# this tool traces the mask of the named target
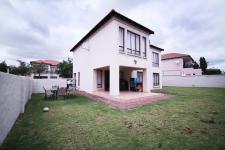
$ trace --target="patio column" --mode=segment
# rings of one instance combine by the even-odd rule
[[[143,92],[150,92],[150,87],[151,89],[150,83],[151,85],[151,74],[149,69],[144,69],[143,72]]]
[[[93,72],[93,91],[96,91],[97,89],[97,70],[94,69]]]
[[[110,68],[110,95],[119,95],[119,65],[111,65]]]

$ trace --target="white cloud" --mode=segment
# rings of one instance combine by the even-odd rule
[[[41,1],[37,0],[31,1],[10,1],[2,0],[0,3],[1,14],[0,15],[0,60],[6,60],[10,63],[18,59],[28,60],[37,59],[58,59],[60,60],[72,55],[69,51],[74,45],[78,41],[113,8],[123,14],[155,31],[155,34],[151,36],[151,42],[165,49],[165,53],[174,52],[187,53],[191,55],[197,60],[204,55],[211,66],[216,66],[225,69],[224,60],[220,57],[225,55],[225,40],[224,36],[225,32],[225,11],[223,8],[225,1],[221,0],[216,1],[198,0],[199,1],[192,0],[188,1],[172,0],[156,1],[158,0],[136,0],[132,1],[126,0],[122,1],[118,0],[110,0],[106,1],[96,0],[85,0],[81,1],[73,0],[59,0]]]

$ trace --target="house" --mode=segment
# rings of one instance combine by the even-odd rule
[[[70,50],[73,54],[73,75],[77,89],[90,93],[97,91],[109,91],[109,94],[114,96],[119,95],[120,91],[131,91],[150,92],[153,88],[162,88],[161,77],[161,69],[160,71],[161,63],[161,52],[163,49],[150,44],[150,35],[154,34],[154,31],[136,22],[113,10],[112,10]]]
[[[162,74],[165,75],[172,75],[187,76],[198,75],[202,75],[202,70],[200,69],[194,69],[193,67],[194,61],[192,57],[190,55],[178,53],[170,53],[166,54],[163,54],[161,59],[162,63]]]
[[[39,77],[39,71],[36,70],[38,69],[34,69],[34,71],[33,71],[31,76],[35,79],[39,78],[44,79],[54,79],[59,78],[59,74],[58,73],[59,69],[58,67],[59,61],[53,60],[34,60],[36,61],[31,61],[30,63],[33,68],[40,68],[37,70],[42,70]],[[42,68],[44,69],[39,69]]]

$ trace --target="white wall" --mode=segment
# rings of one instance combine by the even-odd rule
[[[33,90],[32,88],[33,93],[44,93],[44,91],[43,87],[45,87],[47,89],[51,89],[53,85],[55,85],[61,87],[66,87],[67,83],[67,79],[60,78],[58,79],[33,79]]]
[[[115,53],[114,52],[116,48],[116,42],[117,34],[115,31],[115,21],[112,19],[102,27],[93,35],[88,39],[79,47],[73,52],[73,73],[77,73],[76,77],[78,80],[78,72],[80,72],[80,85],[79,89],[84,91],[91,92],[93,91],[95,86],[93,85],[94,81],[93,79],[94,73],[94,69],[96,69],[100,67],[109,66],[114,62],[114,58]]]
[[[152,86],[152,66],[149,64],[152,62],[151,51],[149,48],[149,34],[123,22],[123,21],[113,18],[109,21],[87,40],[73,52],[73,73],[76,73],[76,78],[78,78],[78,72],[80,72],[80,85],[79,89],[88,92],[92,92],[97,89],[95,85],[93,85],[95,82],[95,76],[94,69],[105,67],[112,68],[119,68],[120,66],[124,66],[144,69],[148,70],[146,73],[147,76],[146,81],[149,93]],[[131,56],[124,54],[119,53],[119,46],[118,42],[119,36],[119,26],[125,28],[125,53],[127,49],[127,42],[126,38],[127,34],[127,29],[136,33],[142,36],[146,37],[147,45],[147,60],[142,57],[137,57]],[[116,84],[118,79],[113,78],[111,84]],[[111,71],[111,77],[115,77]],[[113,85],[116,87],[118,85]],[[143,51],[142,49],[141,55]]]
[[[187,68],[183,68],[183,58],[174,58],[176,59],[172,59],[162,60],[162,75],[168,76],[171,75],[181,75],[179,76],[191,75],[195,74],[196,75],[202,75],[202,73],[201,69]]]
[[[3,141],[11,129],[19,114],[24,112],[24,109],[27,102],[31,97],[32,91],[32,79],[28,77],[26,77],[18,76],[1,72],[0,73],[0,146]]]
[[[183,66],[183,59],[181,58],[174,58],[176,59],[172,59],[162,60],[162,69],[165,73],[165,71],[178,70],[182,70]]]
[[[156,86],[157,87],[152,86],[154,90],[155,89],[162,88],[162,66],[161,55],[161,51],[158,50],[154,48],[150,48],[152,53],[153,52],[160,54],[159,55],[159,65],[160,66],[156,67],[152,66],[152,62],[151,60],[150,64],[152,67],[152,68],[153,71],[151,72],[155,73],[159,73],[159,86],[158,87]],[[151,54],[151,57],[153,57],[153,54]],[[152,78],[152,80],[153,80],[153,76],[153,74],[151,78]],[[152,82],[151,83],[153,86],[153,81]]]
[[[202,75],[198,76],[163,76],[163,86],[171,86],[188,87],[212,87],[225,88],[225,75]]]
[[[190,76],[195,75],[202,75],[202,70],[201,69],[187,68],[183,68],[182,75],[192,75]]]

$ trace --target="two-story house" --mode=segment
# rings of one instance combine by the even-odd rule
[[[47,79],[47,78],[51,79],[55,79],[59,78],[59,73],[58,75],[59,67],[58,68],[59,61],[53,60],[34,60],[36,61],[31,61],[30,63],[33,69],[32,75],[31,76],[35,79]]]
[[[162,57],[162,75],[170,75],[187,76],[198,75],[202,75],[202,70],[200,69],[194,69],[193,67],[194,61],[192,57],[190,55],[178,53],[170,53],[166,54],[163,54]]]
[[[109,95],[119,95],[120,91],[128,90],[137,90],[132,88],[136,82],[138,83],[139,91],[150,92],[154,88],[161,88],[161,75],[160,66],[161,58],[160,53],[163,49],[150,45],[150,35],[154,34],[154,32],[146,27],[122,15],[114,10],[113,10],[108,14],[92,29],[70,50],[73,54],[73,70],[75,82],[78,89],[84,91],[91,93],[98,90],[109,91]]]

